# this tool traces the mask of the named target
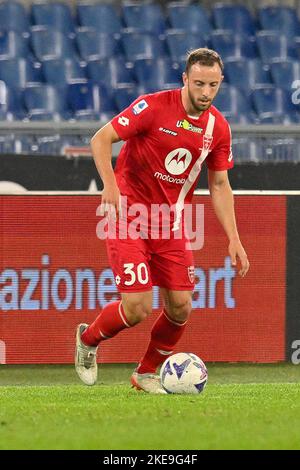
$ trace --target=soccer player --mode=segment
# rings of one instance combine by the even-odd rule
[[[152,312],[152,285],[159,285],[165,306],[152,327],[150,342],[131,378],[131,383],[135,388],[151,393],[165,393],[156,374],[157,368],[172,352],[183,333],[191,311],[192,292],[194,288],[192,251],[188,248],[186,236],[176,237],[176,232],[183,222],[184,204],[190,203],[204,160],[208,168],[209,189],[215,213],[226,233],[229,241],[228,251],[233,265],[240,263],[239,273],[243,278],[250,267],[246,253],[239,238],[235,217],[233,195],[226,171],[234,166],[231,145],[231,132],[228,122],[212,104],[223,81],[223,63],[217,52],[201,47],[188,54],[182,88],[154,93],[142,96],[103,127],[93,137],[91,143],[95,163],[103,182],[102,205],[104,215],[113,220],[115,212],[117,229],[115,237],[109,236],[107,240],[108,255],[122,300],[106,305],[92,324],[80,324],[77,329],[75,358],[76,370],[82,381],[88,385],[94,385],[97,379],[96,355],[98,346],[125,328],[130,328],[142,321]],[[140,220],[140,236],[123,238],[120,234],[124,225],[133,219],[122,214],[123,200],[126,195],[128,208],[138,203],[149,210]],[[173,215],[154,224],[154,237],[149,235],[148,219],[153,203],[175,208]],[[121,140],[126,141],[121,150],[114,173],[111,163],[112,144]],[[162,226],[167,223],[171,227],[169,239],[162,237]]]

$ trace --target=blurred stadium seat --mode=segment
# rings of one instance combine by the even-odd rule
[[[49,59],[42,62],[42,69],[46,82],[55,85],[59,86],[63,86],[77,79],[82,79],[86,78],[85,68],[80,65],[79,61],[74,58],[63,58],[61,59]]]
[[[15,58],[13,59],[6,59],[0,60],[0,80],[3,80],[9,87],[18,88],[24,88],[31,83],[44,82],[44,78],[41,71],[41,67],[31,61],[24,58]]]
[[[225,60],[232,58],[248,58],[252,59],[257,57],[256,41],[254,37],[249,36],[241,34],[236,34],[233,32],[225,30],[215,30],[211,35],[211,40],[212,48],[216,50],[221,56]]]
[[[123,9],[123,16],[125,23],[126,27],[133,28],[137,28],[144,32],[147,32],[155,34],[164,34],[166,27],[166,23],[165,18],[160,5],[152,3],[146,4],[134,2],[127,1],[122,3]]]
[[[168,7],[168,14],[170,23],[172,28],[176,29],[180,29],[184,30],[189,33],[199,33],[202,35],[210,35],[212,30],[212,26],[207,13],[205,9],[200,5],[190,5],[186,2],[170,2],[167,7]]]
[[[288,36],[271,31],[259,31],[256,36],[258,49],[262,60],[267,63],[269,63],[275,59],[282,59],[284,60],[289,58],[294,59],[298,58],[295,42]]]
[[[105,33],[114,34],[120,33],[121,27],[121,23],[120,19],[117,14],[115,9],[112,5],[108,4],[95,3],[94,1],[89,2],[79,3],[77,6],[78,23],[82,26],[92,27],[100,33]]]
[[[134,70],[137,81],[143,88],[146,92],[151,93],[157,90],[171,89],[180,87],[182,83],[181,78],[181,72],[175,67],[170,59],[164,58],[162,59],[143,59],[135,61],[134,66]]]
[[[133,62],[140,59],[152,59],[156,58],[160,56],[166,56],[167,52],[164,41],[160,40],[157,36],[147,33],[143,34],[134,30],[130,30],[128,29],[123,31],[122,36],[122,42],[127,60]]]
[[[272,30],[291,37],[295,36],[300,35],[300,23],[297,14],[296,9],[290,7],[276,5],[278,6],[268,6],[262,7],[258,9],[258,18],[262,29],[267,30]]]
[[[60,31],[63,33],[74,33],[74,24],[70,8],[66,3],[57,2],[49,3],[33,3],[31,8],[31,12],[33,20],[33,25],[45,26],[50,29],[56,31]]]
[[[246,94],[250,94],[256,85],[261,84],[272,84],[271,78],[270,71],[268,66],[262,63],[261,59],[246,59],[243,58],[239,59],[227,60],[225,63],[225,75],[228,83],[237,87]]]
[[[48,84],[44,84],[27,87],[24,91],[24,102],[30,119],[45,120],[63,118],[67,118],[71,116],[67,105],[65,94],[62,89],[60,89]]]
[[[292,103],[290,94],[285,90],[278,88],[274,85],[269,85],[267,86],[257,86],[255,90],[252,93],[252,99],[256,110],[261,122],[268,123],[295,123],[299,122],[299,116],[297,107]]]
[[[55,31],[47,28],[43,26],[33,26],[31,34],[31,43],[35,56],[41,61],[49,59],[72,58],[76,55],[73,43],[71,39],[59,31]]]
[[[274,60],[270,65],[270,69],[272,77],[274,84],[278,87],[283,88],[290,92],[293,88],[293,85],[296,80],[298,80],[300,85],[300,65],[299,61],[287,59],[283,60]]]
[[[7,118],[8,120],[17,119],[21,120],[25,118],[27,114],[23,104],[22,93],[22,89],[8,87],[4,81],[0,81],[0,111],[3,119]]]
[[[19,32],[11,31],[0,31],[0,59],[9,59],[19,57],[29,58],[30,54],[28,40],[28,36],[24,33],[20,34]]]
[[[116,89],[114,94],[115,102],[119,113],[120,112],[126,108],[141,94],[144,92],[140,90],[139,91],[137,87],[133,86],[131,87],[119,89]]]
[[[77,45],[80,55],[82,59],[87,61],[99,59],[100,60],[113,57],[120,54],[119,44],[116,38],[111,34],[105,33],[101,33],[92,28],[84,27],[77,29],[76,39]]]
[[[15,31],[21,33],[28,32],[29,28],[29,18],[24,5],[18,2],[8,0],[0,2],[0,31]]]
[[[244,122],[245,123],[249,122],[254,121],[255,117],[251,105],[241,91],[233,86],[227,84],[223,84],[215,100],[214,99],[214,104],[231,122],[240,123]]]
[[[71,109],[76,117],[89,119],[93,116],[102,114],[111,117],[116,111],[115,102],[105,86],[101,84],[96,85],[90,81],[84,80],[78,80],[77,83],[68,84],[67,95],[67,99]]]
[[[202,35],[198,33],[192,33],[181,30],[168,30],[166,34],[166,42],[168,46],[172,60],[178,62],[186,60],[187,52],[193,49],[201,47],[209,47],[209,41],[207,37]]]
[[[111,88],[125,87],[133,85],[135,82],[131,69],[126,66],[126,63],[123,57],[119,56],[120,57],[113,57],[109,59],[96,60],[92,60],[87,63],[87,72],[88,78],[92,80],[96,83],[102,83],[106,85],[109,84]]]
[[[216,29],[229,30],[235,34],[239,33],[244,34],[250,36],[255,34],[256,28],[255,21],[250,12],[245,6],[241,5],[231,5],[219,3],[213,7],[212,11],[213,19]]]

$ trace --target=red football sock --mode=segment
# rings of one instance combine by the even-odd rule
[[[81,337],[83,343],[89,346],[96,346],[102,341],[106,339],[110,338],[114,336],[120,331],[127,327],[131,327],[126,317],[121,301],[117,301],[106,305],[98,316],[94,321],[83,333]]]
[[[181,323],[176,322],[169,318],[165,309],[164,309],[154,324],[151,333],[151,339],[146,353],[140,362],[137,369],[137,373],[154,373],[159,365],[166,359],[168,355],[172,354],[174,346],[177,344],[183,333],[187,322]]]

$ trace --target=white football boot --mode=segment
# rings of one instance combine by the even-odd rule
[[[159,375],[157,375],[149,373],[140,374],[135,371],[134,372],[131,377],[131,383],[133,387],[140,391],[144,391],[148,393],[155,394],[167,394],[167,392],[165,391],[161,385],[160,379]]]
[[[79,324],[76,330],[76,336],[75,359],[75,368],[77,373],[79,377],[85,384],[90,386],[95,384],[97,380],[97,363],[96,359],[97,353],[97,347],[88,346],[84,344],[81,340],[81,336],[82,334],[88,326],[88,324],[81,323],[83,324]]]

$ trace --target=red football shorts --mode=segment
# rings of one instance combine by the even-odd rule
[[[153,285],[172,290],[183,290],[192,291],[194,288],[194,262],[192,250],[187,249],[187,240],[183,238],[181,239],[145,239],[139,238],[135,240],[128,238],[124,239],[106,239],[109,260],[114,274],[117,287],[120,292],[139,292],[151,290]]]

